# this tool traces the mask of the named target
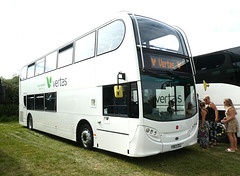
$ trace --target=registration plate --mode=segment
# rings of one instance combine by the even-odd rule
[[[175,144],[177,145],[173,145],[172,144],[171,149],[177,149],[182,147],[182,144]]]

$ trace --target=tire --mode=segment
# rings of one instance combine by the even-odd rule
[[[217,141],[220,142],[228,142],[228,137],[227,136],[226,129],[225,125],[221,123],[217,123],[217,131],[216,129],[217,133]]]
[[[86,124],[83,124],[80,129],[79,132],[79,136],[78,134],[79,140],[78,138],[79,143],[84,149],[88,149],[89,150],[93,148],[93,133],[91,128],[90,125]]]
[[[30,115],[28,116],[27,125],[28,129],[33,130],[33,123],[32,116]]]

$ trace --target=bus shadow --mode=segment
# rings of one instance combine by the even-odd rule
[[[75,146],[77,147],[77,145],[78,147],[77,142],[64,138],[51,134],[41,131],[34,129],[32,131],[42,135],[51,139],[53,139],[57,141],[65,143],[70,145]],[[28,129],[28,128],[24,126],[24,128]]]

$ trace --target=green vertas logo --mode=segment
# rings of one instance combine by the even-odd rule
[[[57,87],[67,86],[67,78],[61,78],[60,76],[60,78],[56,80],[52,80],[52,76],[48,77],[46,77],[47,83],[48,88],[51,88],[51,86],[58,88]]]
[[[50,75],[50,79],[47,77],[46,76],[48,88],[52,87],[51,86],[52,78]]]

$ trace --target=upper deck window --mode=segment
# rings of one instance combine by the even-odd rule
[[[44,71],[45,58],[43,58],[41,59],[36,62],[35,69],[35,74],[36,76],[45,72]]]
[[[34,62],[33,64],[29,65],[27,71],[27,78],[30,78],[34,76],[35,64]]]
[[[73,44],[70,44],[59,50],[58,63],[58,68],[71,64],[72,64],[73,56]]]
[[[57,56],[57,52],[56,51],[52,53],[47,56],[46,57],[46,61],[45,72],[46,72],[56,69],[56,62]]]
[[[95,40],[95,32],[92,33],[76,41],[75,50],[75,62],[82,61],[82,60],[90,58],[94,56]]]
[[[24,67],[23,68],[21,71],[20,78],[21,82],[22,81],[26,79],[27,73],[27,66],[26,66]]]
[[[114,50],[118,48],[122,42],[125,34],[125,26],[123,22],[124,21],[117,20],[99,29],[98,34],[98,42],[97,55],[98,55]]]
[[[187,55],[186,50],[183,44],[183,42],[181,38],[181,34],[176,30],[170,26],[159,21],[144,17],[138,16],[136,16],[137,21],[140,35],[141,43],[141,44],[143,48],[147,48],[155,50],[159,50],[183,55]],[[136,37],[137,43],[137,45],[140,45],[139,38],[140,37]],[[136,25],[135,23],[135,34],[138,34]]]

